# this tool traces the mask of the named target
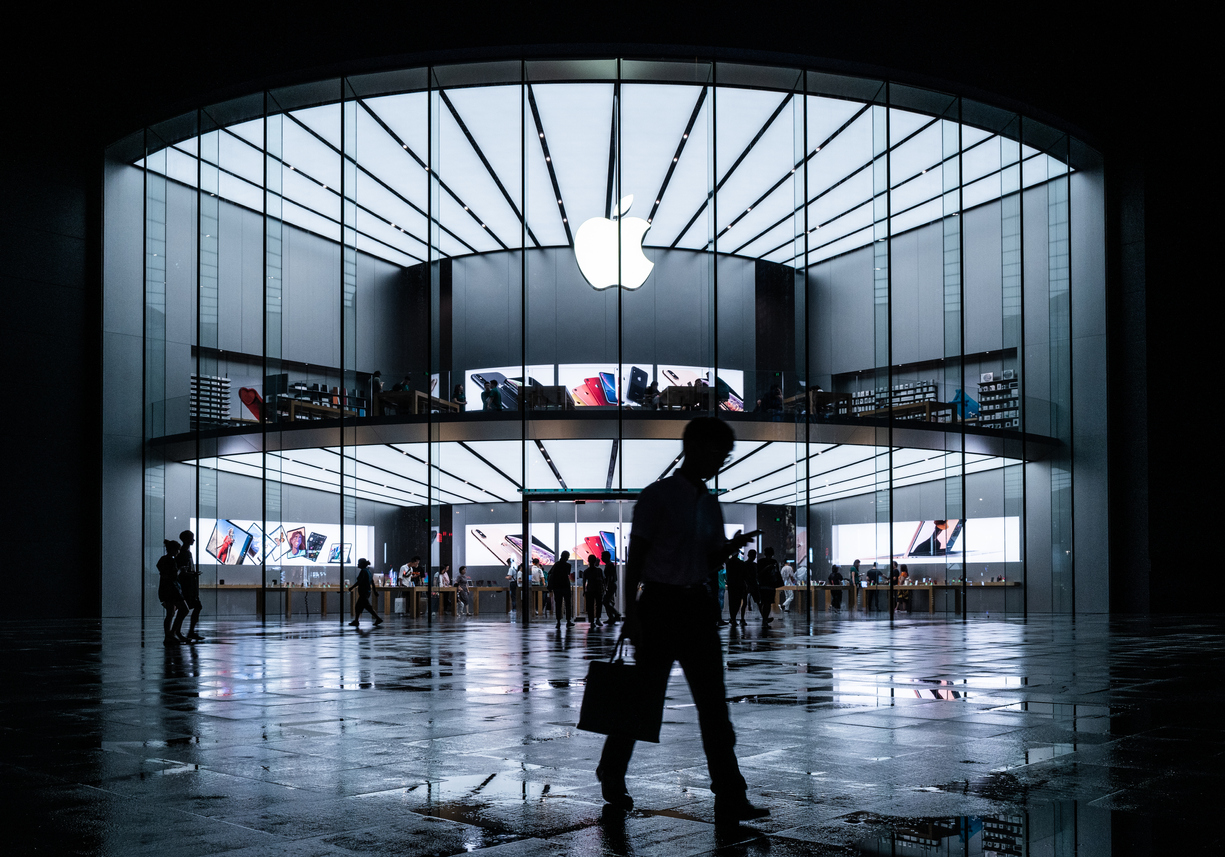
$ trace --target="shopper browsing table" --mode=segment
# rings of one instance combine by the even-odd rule
[[[715,801],[716,822],[726,824],[769,815],[769,811],[750,804],[734,750],[735,734],[729,719],[723,675],[722,643],[717,630],[716,574],[720,565],[756,534],[740,534],[727,541],[720,506],[704,482],[716,474],[735,445],[732,428],[715,417],[702,417],[687,424],[683,437],[684,461],[677,472],[644,488],[634,510],[626,575],[626,616],[624,632],[634,644],[640,684],[646,705],[663,707],[671,665],[679,660],[696,705]],[[604,799],[616,808],[632,809],[633,801],[626,789],[625,778],[635,741],[628,735],[614,734],[607,737],[597,772]]]

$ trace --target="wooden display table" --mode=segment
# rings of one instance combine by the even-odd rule
[[[328,594],[340,595],[340,604],[343,604],[345,589],[334,586],[299,587],[295,586],[269,586],[265,588],[257,584],[248,584],[201,585],[200,590],[233,591],[254,591],[256,602],[256,613],[262,619],[266,614],[265,593],[286,593],[285,604],[285,619],[292,617],[292,595],[297,592],[308,593],[320,593],[320,616],[327,616]]]
[[[454,413],[459,413],[462,409],[460,404],[449,400],[441,399],[419,390],[410,390],[380,393],[377,397],[378,405],[377,415],[384,413],[384,404],[393,406],[397,413],[426,414],[433,410]]]
[[[931,589],[954,590],[954,612],[958,613],[962,612],[962,595],[963,585],[959,582],[955,583],[931,584]],[[1018,587],[1022,584],[1017,581],[994,581],[983,584],[967,584],[963,587],[967,591],[974,589],[979,589],[1009,587]]]
[[[705,410],[713,409],[714,402],[714,389],[707,387],[681,386],[670,386],[663,389],[660,394],[660,409],[666,409],[671,408]]]
[[[932,422],[933,414],[938,414],[948,411],[950,415],[949,422],[956,422],[956,406],[951,403],[944,403],[933,401],[925,401],[895,405],[891,408],[882,408],[858,413],[853,415],[860,418],[871,417],[904,418],[912,416],[919,416],[924,421]]]
[[[298,414],[316,415],[321,418],[326,419],[339,418],[344,416],[355,417],[357,412],[346,409],[294,399],[288,399],[288,418],[290,422],[298,420]]]
[[[574,410],[576,405],[570,390],[564,386],[528,386],[525,391],[525,398],[526,408],[530,410],[544,410],[549,409]]]
[[[384,613],[390,615],[392,611],[393,599],[403,597],[407,599],[407,613],[415,618],[418,614],[428,612],[421,609],[420,600],[431,591],[428,587],[421,586],[409,587],[386,587],[379,587],[383,597]],[[446,597],[450,595],[452,615],[458,615],[458,588],[452,587],[435,587],[432,592],[439,595],[437,615],[441,616],[445,605]],[[480,592],[506,592],[507,588],[496,586],[469,586],[469,592],[472,597],[472,615],[479,615]]]
[[[846,416],[851,413],[851,395],[847,393],[839,393],[815,390],[810,390],[807,394],[807,406],[809,414],[820,417],[839,415],[839,408],[844,408]],[[795,396],[783,401],[785,406],[802,398],[801,396]]]

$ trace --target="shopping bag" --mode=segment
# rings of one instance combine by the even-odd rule
[[[607,735],[613,734],[626,735],[640,741],[658,743],[663,713],[663,699],[648,699],[636,674],[638,666],[624,662],[623,651],[626,637],[620,636],[609,661],[594,661],[589,665],[578,725],[579,729]]]
[[[402,614],[406,612],[406,598],[402,597],[396,597],[393,602],[393,612],[397,614]]]

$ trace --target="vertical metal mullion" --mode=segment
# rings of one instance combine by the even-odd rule
[[[719,166],[717,157],[718,99],[718,90],[717,79],[719,62],[712,62],[712,127],[711,140],[712,182],[711,189],[712,281],[712,368],[714,387],[714,396],[706,398],[708,402],[713,402],[717,397],[718,341],[718,276],[719,272],[718,255],[718,226]],[[719,487],[719,473],[715,474],[715,488]]]
[[[958,236],[959,352],[960,387],[963,399],[967,398],[966,372],[965,287],[965,243],[963,212],[964,164],[961,159],[964,143],[961,104],[959,102],[958,117],[958,199],[957,204]],[[963,621],[968,620],[968,601],[967,584],[969,571],[968,562],[968,552],[964,547],[969,538],[965,525],[968,508],[966,476],[966,425],[963,412],[963,418],[960,425],[960,513],[963,522],[963,560],[962,564],[961,603]],[[963,401],[962,408],[967,407]]]
[[[339,378],[342,392],[345,380],[345,329],[346,325],[345,302],[345,286],[347,255],[345,226],[347,205],[346,193],[345,134],[345,77],[339,80],[340,126],[340,196],[341,202],[340,223],[341,233],[340,238],[341,260],[338,295],[339,299],[340,341]],[[339,503],[340,545],[344,545],[345,519],[345,454],[344,431],[345,422],[344,411],[347,402],[343,392],[338,401],[340,411],[338,428],[339,466]],[[338,612],[338,621],[343,628],[345,620],[342,607]],[[340,567],[340,580],[343,586],[343,555]]]
[[[148,492],[144,485],[149,468],[147,438],[149,430],[147,413],[148,389],[148,349],[147,345],[148,331],[148,213],[149,135],[147,125],[142,131],[143,154],[142,181],[142,270],[141,293],[142,298],[141,425],[142,486],[141,495],[141,548],[142,560],[139,564],[139,579],[142,640],[145,627],[145,593],[146,587],[144,558],[148,549],[147,544]]]
[[[202,110],[197,110],[195,130],[197,134],[196,165],[197,169],[196,196],[196,220],[193,232],[193,244],[195,248],[195,280],[194,287],[196,302],[196,373],[198,386],[202,378],[202,358],[203,354],[202,331],[202,294],[201,257],[199,235],[202,213],[202,161],[203,143],[201,129]],[[193,433],[196,465],[194,476],[195,501],[194,505],[197,521],[201,521],[200,512],[200,484],[202,444],[201,439],[202,427],[201,420],[197,418]],[[198,570],[199,549],[193,546]]]
[[[269,227],[268,208],[268,93],[266,89],[263,94],[262,202],[261,268],[262,272],[262,339],[261,346],[263,375],[266,381],[268,375],[268,292],[269,285],[268,266],[268,231]],[[267,412],[269,396],[265,383],[264,392],[264,404],[261,416],[260,436],[261,442],[261,524],[264,540],[269,532],[267,517],[268,465],[268,447]],[[261,624],[266,623],[267,607],[267,555],[261,543],[260,550],[260,582],[259,603],[264,606],[260,612]],[[272,407],[278,406],[274,399]],[[343,615],[343,608],[338,611]]]
[[[1025,190],[1022,161],[1018,195],[1018,226],[1020,297],[1018,351],[1018,399],[1022,437],[1021,446],[1021,518],[1019,532],[1021,550],[1022,592],[1022,618],[1027,620],[1029,579],[1028,556],[1028,495],[1029,453],[1026,396],[1027,373],[1025,363],[1027,349],[1025,325],[1027,308],[1026,303],[1025,272],[1026,268],[1025,243]]]
[[[1073,349],[1074,345],[1073,329],[1072,272],[1072,216],[1070,138],[1065,135],[1064,158],[1066,166],[1063,178],[1066,188],[1066,205],[1065,232],[1067,244],[1067,280],[1068,322],[1067,326],[1068,358],[1068,436],[1071,448],[1068,459],[1069,501],[1069,526],[1068,539],[1070,554],[1069,572],[1072,598],[1071,613],[1075,620],[1076,609],[1075,493],[1074,385],[1071,379],[1074,375]],[[1023,170],[1021,182],[1023,188]]]
[[[808,192],[808,161],[807,109],[808,105],[807,70],[802,72],[803,79],[801,120],[802,124],[802,193],[803,255],[802,278],[804,298],[804,373],[807,380],[805,392],[804,456],[805,460],[804,523],[807,535],[805,549],[810,552],[813,533],[809,531],[811,495],[811,461],[812,391],[811,358],[809,339],[810,323],[810,306],[808,282],[809,258]],[[801,561],[808,562],[808,570],[805,576],[806,584],[806,622],[808,633],[812,634],[812,568],[807,556],[796,556],[797,571]]]
[[[519,140],[521,149],[520,166],[521,208],[522,212],[520,250],[521,280],[520,322],[521,334],[520,342],[524,384],[519,399],[521,418],[521,477],[523,488],[521,495],[521,506],[523,546],[520,568],[522,583],[519,587],[522,601],[522,625],[526,630],[529,620],[531,599],[530,564],[531,553],[530,508],[527,492],[526,465],[526,450],[528,427],[527,391],[530,387],[528,376],[526,347],[527,341],[527,276],[526,253],[527,249],[526,144],[527,126],[523,116],[526,106],[526,61],[521,59],[521,102],[519,114],[520,126]]]
[[[888,495],[889,503],[888,526],[888,538],[890,562],[889,571],[890,588],[889,595],[891,623],[894,618],[894,600],[892,566],[893,549],[894,491],[894,455],[893,428],[894,420],[893,405],[892,294],[891,167],[893,145],[891,138],[891,82],[886,80],[885,85],[885,194],[886,298],[886,347],[887,359],[886,392],[888,412],[887,428]],[[856,592],[852,587],[851,598],[856,599]]]
[[[432,108],[434,92],[435,69],[432,65],[427,68],[427,231],[427,256],[424,282],[425,290],[427,334],[426,387],[428,394],[433,341],[433,309],[432,302],[433,280],[433,243],[434,215],[432,203],[433,199],[433,155],[434,149]],[[434,505],[434,456],[433,417],[427,400],[427,499],[425,520],[428,535],[431,531],[432,514]],[[425,557],[427,598],[426,609],[427,627],[432,626],[432,601],[434,574],[431,567],[432,551],[432,540],[427,537],[427,552]]]
[[[625,402],[623,350],[624,288],[620,286],[622,280],[621,265],[621,244],[620,235],[622,215],[618,216],[618,278],[617,299],[617,374],[614,384],[614,390],[619,392],[617,399],[617,431],[614,449],[617,455],[622,455],[624,447],[624,414]],[[622,189],[622,120],[621,82],[623,72],[622,59],[618,57],[616,84],[614,88],[613,120],[615,124],[615,134],[613,139],[616,150],[616,196],[619,202]],[[621,489],[624,479],[619,479],[616,488]],[[612,462],[612,466],[616,468],[616,457]],[[621,539],[621,533],[619,528],[617,537]]]

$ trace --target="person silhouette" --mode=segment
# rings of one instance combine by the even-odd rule
[[[604,591],[603,605],[610,624],[620,621],[621,615],[615,606],[618,583],[617,578],[617,568],[609,551],[602,551],[601,558],[603,563]]]
[[[693,695],[715,799],[715,823],[724,825],[767,816],[770,810],[751,805],[734,750],[735,737],[726,702],[721,639],[718,632],[717,573],[723,562],[757,535],[740,533],[726,540],[721,507],[704,482],[716,475],[733,449],[735,438],[731,427],[714,416],[693,419],[683,431],[683,463],[675,473],[644,488],[634,509],[626,574],[626,614],[622,632],[633,643],[644,706],[663,706],[671,665],[679,661]],[[604,799],[614,808],[629,809],[634,805],[624,780],[636,741],[631,734],[613,733],[607,737],[596,773]]]
[[[181,548],[180,542],[164,539],[165,553],[158,561],[156,565],[159,575],[158,597],[166,612],[164,620],[164,642],[168,645],[189,642],[181,633],[181,627],[189,611],[178,581],[179,571],[177,561]]]
[[[583,581],[587,612],[589,623],[592,627],[602,627],[601,619],[604,593],[604,577],[599,558],[594,554],[589,554],[587,567],[584,571],[584,577]]]
[[[570,574],[570,553],[563,550],[557,561],[551,568],[548,574],[547,583],[549,589],[554,598],[554,610],[557,628],[560,629],[564,609],[567,628],[574,625],[572,610],[572,596]]]
[[[365,558],[359,558],[358,563],[358,573],[353,584],[348,587],[348,591],[357,590],[358,598],[354,608],[354,618],[349,624],[353,627],[358,627],[363,610],[368,611],[373,618],[373,623],[376,628],[384,622],[372,606],[370,598],[372,593],[377,597],[378,591],[374,584],[369,568],[370,562]]]
[[[766,547],[763,552],[763,558],[759,560],[757,569],[758,585],[757,599],[763,625],[770,624],[773,620],[770,615],[778,587],[782,585],[782,581],[778,563],[774,556],[774,548]]]
[[[194,534],[188,529],[179,533],[182,546],[176,559],[179,575],[179,583],[184,601],[190,610],[190,622],[186,639],[191,642],[203,641],[203,637],[197,633],[197,625],[203,605],[199,595],[199,582],[201,574],[193,561]],[[181,619],[178,624],[182,624]]]

